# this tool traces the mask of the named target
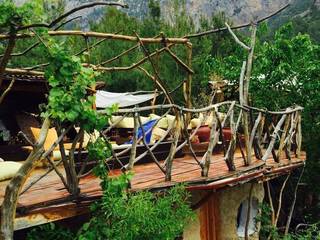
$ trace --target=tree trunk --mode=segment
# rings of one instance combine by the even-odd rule
[[[16,211],[16,207],[19,193],[28,176],[35,167],[40,160],[42,155],[44,151],[43,145],[46,139],[47,135],[50,125],[50,121],[47,117],[43,123],[40,133],[40,136],[37,143],[36,143],[34,148],[25,162],[21,167],[17,173],[11,180],[9,184],[6,189],[3,203],[1,209],[1,227],[0,240],[13,240],[14,222]]]

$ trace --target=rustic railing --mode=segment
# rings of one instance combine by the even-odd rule
[[[212,152],[219,142],[222,144],[222,150],[224,157],[225,163],[230,171],[237,171],[236,166],[234,161],[236,148],[240,150],[244,166],[250,166],[252,163],[252,157],[265,162],[269,159],[273,159],[275,163],[280,163],[283,158],[290,162],[293,155],[300,159],[302,138],[301,129],[301,112],[303,108],[298,106],[290,107],[282,111],[270,111],[253,107],[240,105],[233,101],[227,101],[197,109],[189,109],[174,104],[160,105],[119,109],[116,114],[121,116],[104,130],[100,134],[108,140],[107,134],[121,121],[126,117],[132,116],[134,120],[134,127],[132,137],[132,144],[128,145],[116,153],[112,148],[112,155],[106,159],[106,163],[113,161],[117,162],[120,167],[123,171],[128,171],[133,170],[134,166],[146,156],[150,156],[152,160],[158,167],[164,175],[166,181],[170,181],[172,169],[176,153],[182,150],[187,150],[194,160],[200,167],[202,176],[207,178],[211,166],[214,162],[215,154]],[[173,113],[175,117],[173,123],[169,124],[163,136],[153,144],[149,145],[146,141],[146,135],[156,127],[158,122],[170,113]],[[64,177],[58,166],[63,162],[61,160],[55,163],[48,158],[56,145],[63,139],[60,136],[54,144],[45,154],[45,159],[49,161],[50,165],[49,169],[42,175],[30,183],[21,191],[20,195],[24,193],[52,171],[55,171],[63,181]],[[210,127],[210,135],[205,153],[199,156],[193,148],[192,140],[197,134],[199,130],[205,124]],[[146,115],[152,111],[164,112],[156,120],[152,128],[146,132],[142,126],[141,115]],[[171,146],[166,159],[158,159],[154,151],[160,144],[165,142],[169,142]],[[187,115],[198,116],[202,113],[201,123],[192,129],[187,129],[192,119],[188,119]],[[243,118],[245,112],[250,116],[249,135],[245,136]],[[226,140],[222,130],[226,127],[230,128],[231,136],[228,142]],[[90,171],[83,174],[84,165],[78,174],[78,178],[88,175]],[[141,153],[137,154],[137,147],[142,145],[145,147],[145,151]],[[142,129],[142,136],[138,138],[136,133],[138,128]],[[129,155],[127,163],[119,159],[125,155]],[[87,158],[81,163],[86,165],[88,160]],[[250,153],[249,158],[246,153]],[[70,129],[68,128],[64,133]]]
[[[173,104],[152,106],[118,110],[117,114],[125,114],[122,116],[132,116],[134,120],[134,132],[142,125],[141,114],[156,110],[167,111],[157,119],[157,123],[170,112],[175,114],[174,124],[169,126],[164,136],[150,147],[145,140],[146,134],[143,130],[143,135],[140,139],[134,134],[132,144],[119,153],[116,153],[106,161],[113,160],[130,151],[129,163],[122,166],[126,170],[130,170],[144,157],[149,154],[155,163],[165,175],[167,181],[171,181],[171,172],[175,154],[183,148],[187,147],[194,160],[202,168],[202,176],[208,176],[210,165],[214,156],[212,153],[218,142],[222,142],[223,153],[226,164],[230,171],[235,171],[234,155],[237,145],[240,150],[244,161],[244,165],[249,166],[253,154],[257,160],[267,161],[271,154],[275,162],[280,162],[284,152],[285,158],[290,161],[293,153],[300,158],[301,146],[301,114],[302,108],[298,106],[291,107],[277,112],[240,105],[233,101],[228,101],[197,109],[190,109],[178,106]],[[194,150],[191,142],[192,138],[196,135],[199,129],[206,122],[210,128],[210,138],[207,149],[200,160]],[[162,164],[152,151],[170,135],[171,135],[171,147],[167,157]],[[189,114],[196,115],[203,114],[202,122],[189,132],[187,128],[191,120],[186,117]],[[249,136],[245,135],[243,120],[244,112],[248,113],[250,117]],[[227,126],[230,128],[231,136],[229,143],[224,139],[223,129]],[[139,144],[144,144],[146,151],[138,155],[135,150]],[[109,128],[103,133],[105,134],[112,128]],[[250,156],[245,154],[249,152]],[[118,121],[122,121],[121,117]]]

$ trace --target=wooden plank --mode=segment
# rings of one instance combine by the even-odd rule
[[[175,158],[173,162],[172,175],[172,181],[165,181],[165,176],[154,162],[134,165],[133,170],[135,174],[132,180],[132,190],[135,191],[146,189],[150,190],[169,187],[175,184],[184,182],[188,185],[204,185],[232,177],[233,178],[251,173],[258,172],[259,169],[264,168],[268,169],[268,174],[276,171],[281,168],[292,165],[292,169],[300,166],[306,160],[306,154],[302,151],[301,158],[297,158],[293,152],[291,154],[292,160],[282,159],[281,163],[274,162],[271,156],[266,162],[258,160],[253,156],[252,161],[252,165],[248,166],[244,165],[242,156],[239,150],[234,153],[234,162],[236,167],[236,171],[229,171],[222,153],[215,153],[213,154],[208,177],[201,177],[201,169],[195,162],[192,156],[186,155],[181,158]],[[51,201],[64,201],[69,195],[57,175],[52,171],[48,176],[39,181],[20,197],[18,203],[18,208],[31,209],[29,212],[24,213],[24,215],[18,214],[16,224],[16,229],[21,229],[26,227],[71,217],[87,212],[86,204],[90,204],[82,201],[76,204],[68,202],[46,206]],[[88,175],[80,180],[79,186],[82,193],[88,197],[100,197],[102,193],[99,184],[101,180],[92,175]],[[31,175],[25,185],[26,185],[46,172],[46,168],[37,168]],[[9,181],[4,181],[0,183],[0,204],[3,199],[5,188]],[[121,174],[120,169],[115,169],[110,172],[111,177],[117,176]]]

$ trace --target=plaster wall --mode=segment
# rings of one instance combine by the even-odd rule
[[[200,208],[195,211],[195,217],[185,229],[183,236],[183,240],[234,240],[243,239],[237,235],[237,217],[240,204],[248,198],[250,190],[251,183],[246,184],[240,185],[231,188],[227,188],[218,192],[212,193],[210,197]],[[263,183],[253,183],[252,197],[257,199],[260,204],[263,201],[264,195]],[[208,192],[198,191],[192,193],[192,202],[195,203],[208,194]],[[259,223],[257,226],[257,231],[248,238],[254,240],[258,240]]]
[[[218,239],[232,240],[233,239],[244,239],[239,237],[238,238],[237,229],[237,219],[238,211],[240,204],[248,198],[250,190],[251,184],[252,183],[248,183],[219,192],[219,213],[220,217],[219,226],[220,231],[218,233]],[[252,197],[257,199],[260,204],[263,201],[264,195],[263,183],[254,183],[252,191]],[[249,235],[251,240],[259,239],[257,230],[253,235]],[[259,230],[259,223],[256,229]]]

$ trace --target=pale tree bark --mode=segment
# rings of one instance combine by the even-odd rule
[[[4,54],[2,58],[1,57],[0,66],[0,88],[2,84],[4,79],[4,75],[5,69],[11,57],[11,54],[15,46],[16,40],[16,34],[14,33],[10,33],[9,36],[8,43]]]
[[[27,159],[21,167],[17,173],[11,180],[6,189],[5,193],[4,200],[1,207],[1,227],[0,240],[13,240],[14,222],[18,197],[19,193],[28,176],[35,167],[40,160],[44,152],[43,144],[45,142],[50,125],[50,121],[47,117],[43,123],[40,132],[40,136],[32,151]]]
[[[244,104],[248,106],[249,104],[249,90],[251,74],[253,62],[254,52],[254,50],[256,39],[257,24],[252,24],[251,40],[250,49],[247,60],[246,71],[246,72],[243,84],[243,92],[244,90],[243,96],[243,100]],[[250,145],[250,138],[249,134],[250,134],[249,122],[250,124],[249,113],[245,111],[243,113],[244,137],[245,137],[246,154],[247,156],[246,162],[247,166],[251,164],[251,161],[252,149]]]

